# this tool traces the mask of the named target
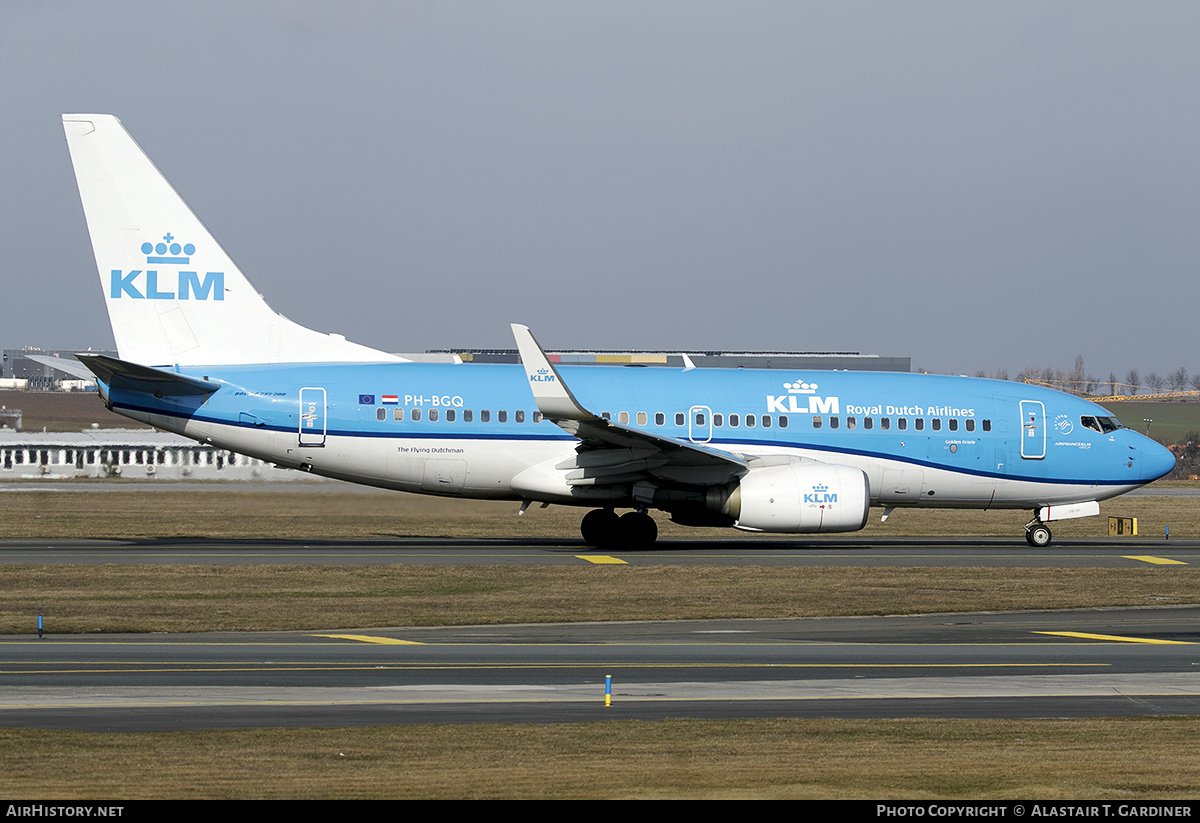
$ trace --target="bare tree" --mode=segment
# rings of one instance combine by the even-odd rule
[[[1117,393],[1117,379],[1114,371],[1109,373],[1108,383],[1110,387],[1110,396],[1115,396]]]
[[[1084,389],[1085,377],[1084,359],[1081,354],[1076,356],[1074,366],[1067,377],[1070,391],[1078,393]]]
[[[1140,385],[1140,376],[1138,370],[1133,369],[1128,372],[1125,381],[1129,388],[1129,395],[1136,395]]]
[[[1162,391],[1165,385],[1165,379],[1154,370],[1145,377],[1145,383],[1148,389],[1153,393],[1157,393]]]
[[[994,379],[1007,381],[1009,378],[1007,368],[1001,367],[996,371],[994,375]]]
[[[1183,391],[1187,384],[1187,370],[1183,366],[1169,373],[1168,380],[1168,384],[1172,391]]]

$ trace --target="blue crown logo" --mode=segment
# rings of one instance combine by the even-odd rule
[[[163,241],[156,244],[146,242],[141,245],[141,252],[146,255],[146,263],[188,264],[191,256],[195,251],[195,246],[190,243],[182,245],[174,241],[174,236],[169,232],[163,236]]]
[[[812,487],[815,493],[822,493],[828,491],[829,487],[826,485],[818,483]]]

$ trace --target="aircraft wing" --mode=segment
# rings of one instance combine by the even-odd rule
[[[544,417],[581,441],[575,458],[558,464],[557,468],[568,472],[568,483],[574,485],[630,482],[651,475],[678,482],[699,485],[725,484],[748,470],[748,459],[735,453],[663,436],[607,420],[585,409],[574,396],[527,327],[512,323],[512,329],[535,402]]]

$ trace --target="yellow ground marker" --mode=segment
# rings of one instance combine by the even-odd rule
[[[605,555],[576,555],[577,558],[595,564],[627,564],[626,562],[617,558]]]
[[[393,638],[374,636],[342,634],[332,634],[328,635],[315,635],[313,636],[335,639],[342,639],[375,644],[408,645],[425,645],[424,643]]]
[[[1084,639],[1150,644],[1193,645],[1188,641],[1179,641],[1145,638],[1139,638],[1087,633],[1071,632],[1032,632],[1036,634],[1070,637]]]
[[[1123,556],[1124,558],[1158,565],[1188,565],[1186,562],[1151,556]]]

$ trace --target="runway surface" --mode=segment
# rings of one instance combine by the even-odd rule
[[[1032,550],[1022,538],[927,538],[867,539],[860,537],[820,536],[816,538],[753,538],[697,540],[660,540],[653,551],[600,552],[575,539],[397,537],[388,539],[316,540],[167,538],[134,540],[0,540],[0,563],[141,564],[173,564],[488,565],[572,565],[615,562],[633,565],[812,566],[948,566],[1058,568],[1132,568],[1153,565],[1200,565],[1200,539],[1143,538],[1057,541],[1050,547]]]
[[[120,731],[289,726],[351,726],[417,723],[538,722],[686,717],[1063,717],[1200,714],[1200,607],[1156,608],[893,617],[399,629],[344,632],[0,638],[0,726]],[[611,708],[604,707],[605,675],[612,675]]]

